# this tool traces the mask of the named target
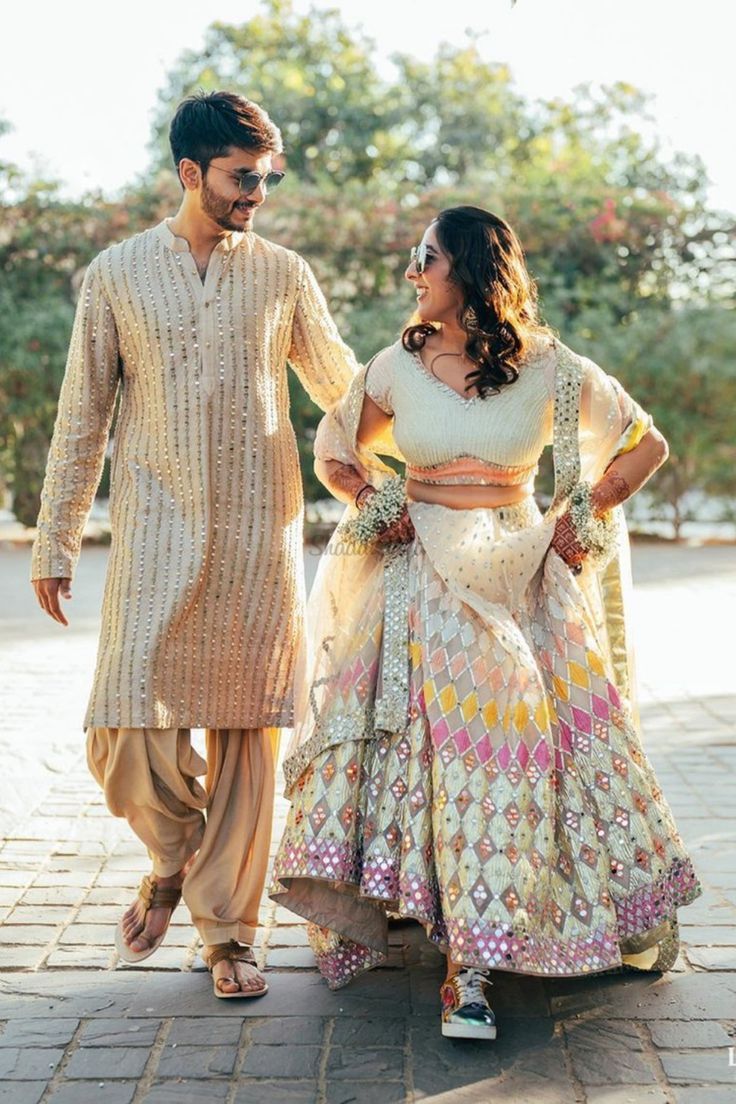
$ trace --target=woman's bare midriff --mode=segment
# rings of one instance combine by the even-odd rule
[[[530,489],[525,485],[506,487],[477,484],[463,484],[443,485],[423,483],[417,480],[406,479],[406,494],[409,501],[439,504],[456,509],[495,508],[517,504],[530,496]]]

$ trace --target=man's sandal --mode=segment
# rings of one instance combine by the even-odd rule
[[[134,951],[126,941],[123,932],[123,918],[118,922],[115,932],[115,945],[120,958],[127,963],[137,963],[145,959],[154,953],[162,943],[167,931],[173,912],[181,898],[181,889],[170,886],[161,886],[155,876],[145,875],[142,880],[138,892],[138,896],[146,905],[144,919],[150,909],[161,907],[171,909],[169,919],[163,932],[153,940],[150,946],[140,951]],[[143,934],[142,930],[135,938],[139,938]]]
[[[232,939],[229,943],[216,944],[205,960],[208,970],[212,973],[215,965],[224,960],[244,963],[257,969],[255,958],[251,947],[242,945]],[[214,995],[221,999],[260,997],[268,991],[268,986],[264,979],[261,988],[244,990],[240,989],[233,992],[225,992],[220,987],[221,982],[230,981],[240,985],[238,978],[233,975],[215,979],[213,974],[213,985]]]

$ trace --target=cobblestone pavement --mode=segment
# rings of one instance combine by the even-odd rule
[[[27,585],[27,550],[0,551],[0,691],[3,703],[1,814],[7,840],[0,850],[0,1103],[25,1104],[226,1102],[230,1104],[461,1104],[511,1101],[526,1104],[722,1104],[736,1096],[736,982],[736,701],[732,680],[732,626],[736,578],[733,549],[636,549],[637,635],[645,744],[705,888],[704,896],[680,912],[684,950],[668,976],[627,975],[557,981],[495,972],[491,999],[499,1021],[499,1037],[492,1045],[441,1039],[438,1023],[438,990],[443,964],[416,924],[393,927],[391,962],[335,994],[318,978],[299,918],[264,899],[258,958],[268,969],[270,992],[258,1001],[216,1002],[185,909],[178,908],[164,946],[140,968],[120,967],[112,945],[112,928],[146,868],[145,854],[123,823],[108,815],[83,763],[80,720],[91,675],[104,551],[86,551],[70,608],[73,627],[63,632],[36,612]],[[285,813],[283,798],[278,803],[273,838],[278,840]]]

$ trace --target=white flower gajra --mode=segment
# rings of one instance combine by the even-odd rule
[[[367,503],[357,516],[346,522],[342,528],[344,536],[365,550],[374,546],[378,538],[385,530],[402,516],[406,506],[405,480],[400,476],[393,476],[386,480],[369,499]]]
[[[595,516],[592,504],[592,485],[588,482],[579,482],[573,489],[569,501],[570,517],[580,544],[597,563],[599,570],[610,560],[615,550],[618,536],[618,526],[615,516],[610,512],[600,517]]]

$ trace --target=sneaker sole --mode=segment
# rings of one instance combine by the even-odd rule
[[[468,1025],[448,1023],[442,1023],[441,1027],[443,1036],[457,1038],[488,1039],[495,1039],[497,1035],[497,1029],[495,1025],[483,1026]]]

